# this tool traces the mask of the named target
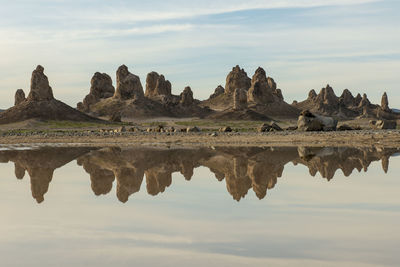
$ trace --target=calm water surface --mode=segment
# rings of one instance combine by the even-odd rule
[[[186,148],[178,149],[156,148],[74,148],[0,149],[0,207],[2,215],[0,222],[0,266],[267,266],[400,266],[400,156],[400,149],[313,148],[296,147],[280,148]]]

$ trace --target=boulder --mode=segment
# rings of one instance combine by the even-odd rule
[[[144,95],[143,88],[139,77],[129,72],[128,67],[124,65],[123,65],[118,68],[116,75],[117,85],[117,87],[114,96],[114,98],[120,99],[122,100],[135,99],[135,100],[140,99],[145,96]]]
[[[23,90],[24,89],[18,89],[15,94],[15,100],[14,104],[15,106],[21,103],[26,100],[25,94]]]
[[[301,131],[335,131],[337,126],[338,121],[334,119],[331,117],[322,116],[313,114],[307,110],[301,113],[298,119],[298,130]]]
[[[243,110],[247,108],[247,94],[246,90],[238,88],[236,88],[234,92],[233,99],[233,109],[236,110]]]
[[[224,86],[223,88],[220,84],[214,91],[214,92],[211,96],[210,94],[210,99],[215,98],[220,95],[224,94],[225,91]]]
[[[147,75],[146,82],[146,89],[145,96],[150,98],[159,96],[163,95],[167,96],[171,96],[171,84],[167,79],[166,81],[164,75],[160,75],[156,72],[152,72]]]
[[[28,101],[49,101],[54,99],[52,88],[50,87],[49,82],[47,77],[44,73],[44,69],[42,66],[38,65],[34,71],[32,72],[30,92],[28,96]]]
[[[228,126],[224,127],[223,127],[219,129],[219,132],[232,132],[232,128]]]
[[[186,87],[180,95],[180,104],[184,106],[188,106],[193,105],[194,102],[193,93],[190,87]]]
[[[248,92],[248,101],[260,104],[272,103],[278,101],[283,100],[283,96],[279,88],[277,90],[275,81],[271,78],[266,76],[266,72],[263,68],[259,67],[256,71],[251,81],[251,86]]]
[[[266,132],[279,131],[283,131],[283,130],[279,125],[274,122],[272,124],[264,123],[257,128],[258,132]]]
[[[201,132],[201,129],[195,126],[191,127],[189,127],[186,129],[187,130],[185,131],[189,133],[190,132]]]
[[[397,127],[397,122],[393,120],[379,120],[377,121],[370,121],[369,123],[371,128],[374,129],[380,130],[389,129],[396,129]]]
[[[386,92],[385,92],[382,97],[381,102],[381,109],[387,112],[390,112],[391,111],[389,107],[388,97],[387,96]]]
[[[226,79],[225,92],[225,94],[230,94],[230,95],[234,93],[235,89],[243,89],[247,91],[250,88],[251,84],[251,79],[248,77],[246,72],[237,65],[237,66],[233,68],[231,72],[228,75]]]

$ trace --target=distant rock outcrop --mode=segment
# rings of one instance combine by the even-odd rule
[[[189,106],[194,104],[193,92],[192,91],[190,87],[186,87],[180,95],[180,104],[184,106]]]
[[[18,89],[15,94],[15,100],[14,104],[15,106],[20,104],[21,103],[26,100],[25,94],[23,90],[24,89]]]
[[[385,92],[382,97],[381,102],[381,106],[382,110],[386,112],[390,112],[392,110],[389,107],[389,103],[388,98],[386,92]]]
[[[251,85],[251,79],[248,77],[246,72],[237,65],[237,66],[233,68],[231,72],[228,75],[226,79],[225,94],[233,94],[236,88],[237,89],[245,89],[247,92]]]
[[[147,75],[146,82],[146,89],[145,96],[150,98],[162,96],[171,96],[171,86],[172,88],[170,81],[166,80],[165,79],[164,75],[160,75],[156,72],[152,72]]]
[[[40,65],[32,72],[31,85],[31,89],[28,98],[0,114],[0,124],[14,123],[30,119],[55,120],[87,121],[101,121],[101,120],[91,117],[77,110],[76,110],[62,102],[55,99],[47,77],[44,73],[44,68]]]
[[[265,104],[275,102],[283,101],[283,97],[281,91],[277,91],[277,86],[275,82],[271,77],[267,77],[264,68],[259,67],[256,71],[251,81],[251,86],[248,92],[248,101],[253,102],[259,104]]]
[[[42,66],[38,65],[34,71],[33,71],[31,79],[31,89],[28,97],[28,101],[48,101],[54,99],[52,89],[49,84],[48,78],[47,77],[44,73],[44,69]]]
[[[98,102],[102,99],[109,98],[113,96],[115,92],[115,88],[112,84],[112,80],[109,74],[96,72],[91,80],[91,85],[89,94],[84,98],[83,102],[78,103],[78,110],[85,112],[87,112],[90,110],[90,106]]]
[[[123,65],[118,68],[116,75],[116,82],[117,84],[115,93],[113,97],[117,99],[124,100],[133,99],[138,100],[144,97],[143,88],[139,77],[129,72],[128,67]]]
[[[350,118],[378,118],[395,119],[396,115],[390,110],[386,104],[387,102],[387,96],[383,95],[381,106],[372,104],[366,94],[357,94],[355,98],[349,89],[345,89],[340,97],[337,97],[331,86],[327,85],[326,87],[321,89],[320,93],[316,95],[314,90],[311,90],[307,99],[301,102],[295,102],[291,105],[302,110],[309,110],[314,113],[326,116],[332,116],[345,119]]]
[[[224,86],[223,88],[220,84],[214,91],[214,92],[212,95],[211,94],[209,98],[212,99],[218,97],[220,95],[224,94],[225,91]]]

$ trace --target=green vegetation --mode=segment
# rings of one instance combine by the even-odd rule
[[[106,126],[109,127],[117,127],[123,125],[130,125],[127,123],[103,123],[85,122],[65,121],[45,121],[43,122],[39,122],[37,125],[38,128],[59,129],[71,129],[92,128],[97,128]]]

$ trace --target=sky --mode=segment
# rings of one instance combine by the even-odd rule
[[[91,78],[96,71],[108,73],[112,78],[115,86],[115,73],[119,65],[126,64],[132,73],[139,75],[144,87],[147,72],[156,71],[171,81],[173,94],[178,94],[187,86],[191,86],[197,99],[206,99],[218,85],[225,85],[226,76],[235,64],[243,67],[251,78],[258,66],[264,67],[268,75],[275,79],[287,102],[306,99],[309,89],[319,90],[329,83],[339,96],[346,87],[354,93],[366,93],[373,102],[380,103],[380,97],[386,90],[391,106],[400,108],[399,74],[400,66],[400,1],[390,0],[207,0],[200,1],[166,0],[129,1],[115,0],[68,0],[22,0],[8,1],[0,0],[0,110],[13,106],[15,90],[21,88],[29,92],[31,72],[40,63],[45,69],[56,98],[74,106],[89,92]]]

